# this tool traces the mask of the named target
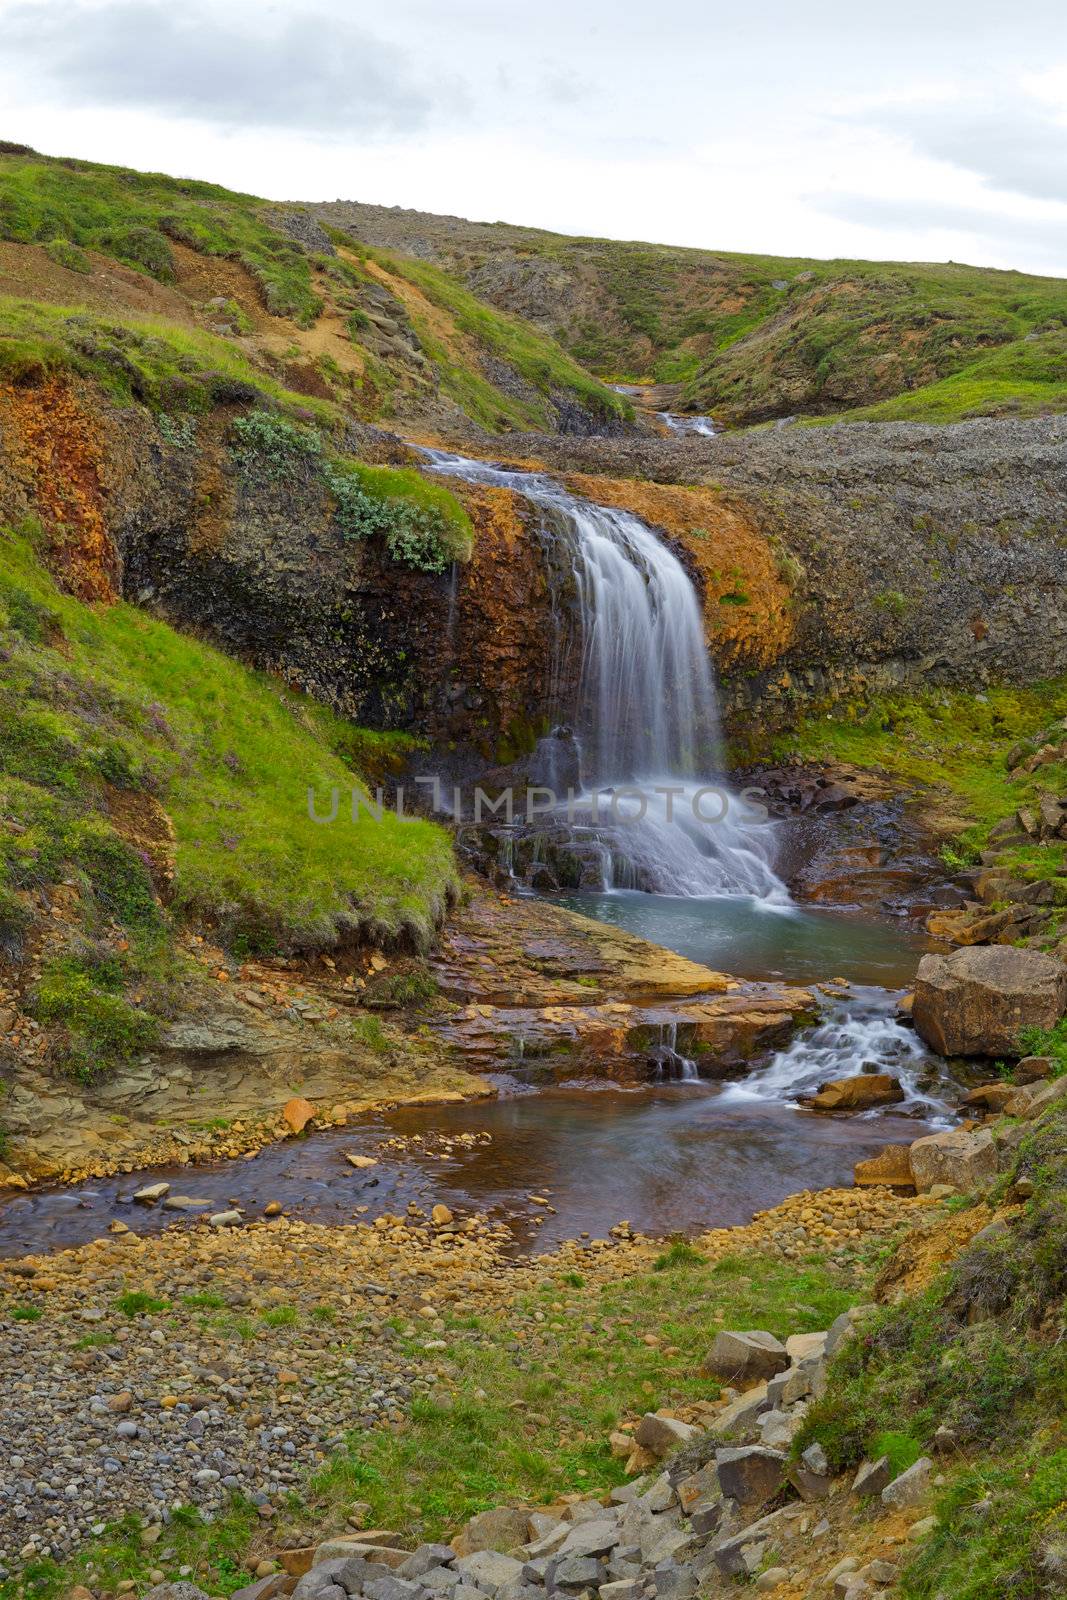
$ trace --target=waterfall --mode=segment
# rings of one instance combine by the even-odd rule
[[[788,893],[773,869],[774,831],[759,808],[730,791],[721,779],[715,684],[705,644],[702,612],[695,587],[675,554],[634,514],[578,499],[547,475],[509,470],[442,451],[425,450],[432,468],[440,473],[512,489],[540,510],[542,530],[572,604],[557,599],[553,711],[574,735],[581,755],[581,796],[568,807],[566,820],[576,842],[600,853],[605,887],[684,896],[745,895],[768,905],[788,905]],[[560,684],[577,682],[572,704],[560,703]],[[565,670],[573,655],[578,670]]]

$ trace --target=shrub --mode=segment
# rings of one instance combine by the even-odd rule
[[[307,469],[308,463],[317,462],[323,453],[322,440],[317,433],[302,427],[273,412],[257,410],[234,420],[232,430],[236,440],[234,452],[244,469],[256,468],[267,478],[278,480],[294,479]]]
[[[171,282],[175,277],[173,257],[166,239],[153,228],[140,225],[109,230],[102,236],[101,243],[111,254],[143,270],[160,281]]]
[[[81,274],[88,275],[92,270],[92,263],[85,251],[68,239],[58,238],[45,243],[44,249],[49,258],[58,265]]]

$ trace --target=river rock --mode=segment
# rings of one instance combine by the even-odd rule
[[[701,1367],[701,1372],[729,1383],[753,1382],[770,1378],[790,1365],[790,1358],[783,1344],[769,1332],[761,1330],[739,1331],[722,1330],[717,1334],[712,1346]]]
[[[889,1074],[864,1072],[852,1077],[832,1080],[820,1086],[814,1095],[801,1097],[801,1103],[813,1110],[824,1111],[857,1110],[902,1101],[906,1095],[898,1080]]]
[[[907,1188],[914,1188],[909,1157],[909,1146],[901,1144],[891,1144],[886,1146],[875,1155],[857,1162],[854,1167],[854,1181],[857,1186],[885,1186]]]
[[[943,1055],[1009,1056],[1018,1055],[1020,1031],[1029,1027],[1052,1029],[1067,1009],[1067,968],[1060,961],[1034,950],[998,945],[958,949],[947,956],[928,954],[921,958],[916,979],[913,1018],[917,1030],[926,1043]]]
[[[315,1109],[307,1100],[301,1097],[292,1097],[284,1106],[282,1110],[282,1118],[294,1134],[300,1134],[315,1115]]]
[[[968,1193],[996,1178],[998,1166],[997,1150],[991,1131],[982,1129],[974,1132],[951,1130],[919,1139],[910,1146],[909,1157],[914,1184],[919,1193],[928,1192],[937,1185],[948,1185],[962,1193]]]

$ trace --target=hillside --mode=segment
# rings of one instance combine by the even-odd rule
[[[903,263],[772,257],[560,235],[501,223],[488,224],[394,208],[339,202],[312,208],[321,220],[376,248],[388,249],[443,267],[481,298],[540,327],[592,371],[605,377],[681,384],[678,408],[709,413],[729,426],[797,413],[945,422],[978,415],[1030,415],[1067,408],[1067,281],[949,263]]]
[[[45,339],[48,361],[74,363],[90,354],[77,315],[87,313],[107,324],[111,343],[133,344],[162,337],[183,347],[175,359],[208,350],[211,364],[342,408],[362,420],[416,419],[439,426],[471,423],[489,432],[528,427],[592,429],[617,424],[629,412],[626,403],[591,377],[543,333],[481,303],[443,272],[426,269],[415,279],[407,263],[338,244],[302,210],[281,207],[210,184],[69,159],[44,158],[20,146],[0,143],[0,334],[0,373],[24,370],[27,340]],[[106,364],[119,373],[124,362],[109,356]],[[49,308],[32,314],[23,301]]]

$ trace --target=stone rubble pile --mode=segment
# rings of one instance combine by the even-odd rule
[[[410,1552],[385,1530],[331,1539],[315,1547],[281,1553],[286,1571],[269,1573],[237,1593],[233,1600],[563,1600],[677,1600],[730,1592],[738,1580],[751,1580],[759,1592],[771,1592],[792,1577],[788,1562],[829,1533],[825,1501],[843,1493],[898,1511],[919,1508],[931,1492],[935,1464],[926,1457],[895,1477],[886,1458],[862,1464],[853,1479],[834,1482],[826,1455],[817,1442],[793,1460],[788,1451],[812,1400],[825,1391],[828,1359],[872,1308],[858,1307],[842,1315],[827,1332],[792,1336],[783,1344],[766,1331],[721,1331],[702,1368],[729,1385],[727,1402],[708,1429],[694,1426],[667,1412],[645,1414],[626,1444],[657,1464],[653,1471],[598,1498],[570,1497],[566,1503],[541,1509],[502,1507],[476,1515],[449,1544],[427,1543]],[[898,1574],[895,1561],[832,1557],[830,1540],[822,1582],[836,1600],[872,1600],[890,1593]],[[189,1585],[159,1585],[147,1600],[202,1600]]]

